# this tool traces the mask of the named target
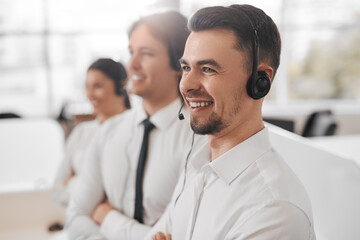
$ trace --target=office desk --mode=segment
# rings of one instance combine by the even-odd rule
[[[48,232],[49,226],[57,222],[64,224],[65,218],[65,207],[59,206],[52,202],[50,189],[52,185],[58,165],[63,158],[64,148],[64,134],[62,129],[56,121],[51,119],[25,118],[23,119],[11,119],[1,120],[0,125],[0,225],[0,239],[13,240],[33,239],[40,240],[57,240],[62,239],[59,233]]]
[[[67,238],[62,233],[58,232],[57,233],[48,231],[49,226],[55,223],[59,223],[64,224],[65,220],[65,208],[52,202],[49,190],[13,191],[9,192],[4,189],[0,189],[0,239],[13,240],[33,239],[40,240],[62,240]]]

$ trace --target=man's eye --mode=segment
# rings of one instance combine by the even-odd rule
[[[207,67],[203,67],[203,72],[208,73],[212,73],[217,72],[211,68]]]
[[[186,66],[182,66],[182,70],[185,71],[189,71],[190,69],[190,67]]]
[[[101,88],[104,86],[102,84],[96,83],[98,84],[94,84],[94,88],[97,89]]]
[[[151,52],[142,52],[142,55],[147,56],[153,56],[155,55]]]

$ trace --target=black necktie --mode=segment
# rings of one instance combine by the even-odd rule
[[[137,169],[136,180],[136,187],[135,206],[134,217],[138,222],[143,223],[143,188],[143,177],[145,164],[147,156],[148,144],[149,136],[150,132],[155,126],[147,119],[146,118],[143,122],[144,128],[144,133],[143,140],[140,152]]]

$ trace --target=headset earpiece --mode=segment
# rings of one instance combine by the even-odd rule
[[[253,50],[253,54],[252,73],[246,84],[246,88],[248,96],[256,100],[265,97],[268,93],[271,87],[271,80],[267,74],[263,71],[258,71],[259,57],[259,39],[257,30],[254,25],[253,23],[247,14],[243,9],[235,8],[236,9],[241,11],[248,20],[254,32]]]
[[[114,81],[115,83],[115,87],[116,95],[121,96],[125,95],[126,93],[125,85],[124,87],[120,82],[116,81]]]
[[[271,87],[271,81],[268,75],[264,71],[260,71],[256,73],[258,74],[252,74],[248,81],[246,86],[248,95],[252,98],[256,100],[265,97],[268,93]]]

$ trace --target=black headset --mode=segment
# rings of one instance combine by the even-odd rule
[[[115,80],[114,82],[115,84],[115,90],[117,95],[122,96],[126,94],[126,91],[124,85],[122,85],[120,81]]]
[[[252,73],[250,77],[247,82],[246,87],[248,96],[256,100],[262,98],[266,96],[270,90],[271,86],[271,81],[268,75],[263,71],[259,71],[257,70],[258,66],[259,56],[259,40],[257,31],[252,22],[250,18],[247,14],[245,10],[238,8],[233,8],[239,10],[244,13],[244,14],[248,20],[254,32],[253,51],[253,64]]]

